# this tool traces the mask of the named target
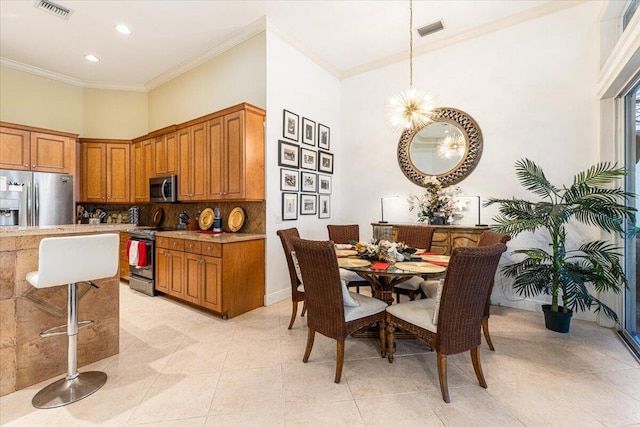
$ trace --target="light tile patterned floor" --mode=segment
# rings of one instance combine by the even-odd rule
[[[308,364],[301,363],[306,340],[306,319],[298,317],[292,330],[287,330],[291,307],[289,300],[226,321],[161,297],[152,298],[130,291],[127,285],[121,285],[121,353],[80,370],[99,369],[109,374],[108,383],[94,395],[69,406],[47,410],[35,410],[30,403],[34,394],[51,380],[0,398],[0,424],[10,426],[84,426],[88,425],[223,426],[511,426],[573,425],[622,426],[640,425],[640,367],[613,330],[601,328],[592,323],[573,320],[570,334],[558,334],[544,329],[542,314],[493,306],[490,323],[496,352],[490,352],[483,341],[481,358],[489,389],[478,387],[468,353],[450,357],[449,369],[451,404],[445,404],[440,397],[434,353],[418,340],[397,340],[398,351],[393,365],[379,357],[377,341],[366,339],[348,339],[342,384],[334,384],[335,342],[318,335]]]

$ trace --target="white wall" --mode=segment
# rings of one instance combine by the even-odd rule
[[[149,132],[170,125],[180,123],[241,103],[246,102],[262,108],[266,106],[265,93],[266,56],[265,33],[263,32],[239,44],[193,69],[154,89],[149,92]]]
[[[266,144],[266,183],[267,203],[266,207],[267,235],[267,279],[265,303],[270,304],[289,297],[291,293],[287,266],[280,240],[276,234],[276,230],[297,227],[302,238],[313,239],[328,239],[326,224],[341,222],[341,176],[339,172],[339,165],[344,162],[343,141],[340,136],[340,81],[272,32],[267,31],[267,111]],[[330,150],[334,155],[333,193],[331,199],[333,204],[331,218],[322,220],[315,216],[298,215],[298,221],[281,221],[280,167],[278,165],[278,141],[283,139],[283,109],[299,114],[300,126],[303,116],[330,128]],[[307,145],[311,149],[318,149]]]
[[[0,66],[0,121],[26,125],[48,129],[68,132],[82,135],[83,129],[83,88],[47,78],[5,66]]]
[[[516,160],[527,157],[539,164],[553,183],[570,183],[573,175],[598,161],[598,105],[595,95],[599,61],[598,35],[600,3],[587,2],[575,7],[414,58],[414,85],[421,89],[439,91],[441,105],[461,109],[473,117],[482,129],[484,144],[482,157],[474,172],[459,184],[464,193],[483,197],[514,197],[533,198],[518,184],[513,167]],[[345,146],[342,157],[351,161],[342,163],[340,170],[342,181],[350,184],[342,189],[342,221],[360,223],[361,230],[369,228],[371,222],[380,219],[380,196],[400,194],[402,198],[392,203],[399,204],[392,217],[384,216],[391,221],[416,220],[406,209],[406,196],[423,191],[405,178],[398,166],[396,152],[399,135],[388,130],[383,116],[385,99],[408,86],[408,62],[395,64],[344,80],[342,84],[342,140]],[[539,306],[510,293],[510,284],[497,281],[492,300],[496,303],[537,310]],[[485,208],[482,213],[482,221],[489,224],[496,208]],[[509,245],[511,249],[533,243],[526,238],[518,238]]]

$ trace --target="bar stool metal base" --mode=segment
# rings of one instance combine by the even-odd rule
[[[46,409],[64,406],[82,399],[92,394],[102,387],[107,382],[107,376],[104,372],[94,371],[90,371],[77,374],[79,375],[72,379],[63,378],[48,385],[37,393],[32,400],[32,404],[35,408]]]

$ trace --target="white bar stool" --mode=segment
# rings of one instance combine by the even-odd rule
[[[38,392],[32,399],[33,406],[37,408],[52,408],[67,405],[90,395],[106,384],[107,374],[95,371],[81,373],[77,372],[77,334],[79,329],[89,326],[93,321],[86,321],[78,323],[77,283],[86,282],[95,287],[91,281],[115,276],[118,272],[119,238],[116,233],[42,239],[39,248],[39,260],[38,271],[28,273],[26,279],[35,288],[44,288],[68,284],[67,324],[42,331],[39,336],[46,337],[64,334],[68,335],[68,369],[67,376],[50,384]]]

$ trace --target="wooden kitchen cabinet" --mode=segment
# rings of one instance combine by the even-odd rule
[[[264,262],[265,246],[264,239],[250,240],[237,242],[215,243],[193,239],[180,239],[157,236],[156,241],[156,290],[218,313],[224,318],[233,317],[263,305],[265,267]],[[175,283],[178,279],[177,264],[173,264],[168,260],[176,257],[176,253],[182,254],[181,271],[182,275],[180,284]],[[178,288],[182,293],[175,292]]]
[[[430,251],[436,253],[444,255],[451,255],[451,250],[455,247],[472,247],[477,246],[481,233],[489,228],[485,226],[429,225],[423,225],[426,227],[434,227],[434,232]],[[373,237],[376,239],[385,239],[395,241],[397,234],[397,228],[399,224],[388,224],[372,223],[373,231]]]
[[[184,248],[182,240],[178,239],[171,239],[158,237],[156,240],[156,277],[155,290],[161,292],[168,294],[184,300],[184,258]]]
[[[62,133],[7,123],[1,123],[0,128],[0,168],[41,172],[47,172],[75,174],[76,156],[75,141],[78,135]]]
[[[159,177],[178,174],[178,151],[177,136],[176,132],[171,132],[171,133],[155,137],[153,140],[153,148],[155,153],[154,162],[154,176]]]
[[[149,202],[150,197],[149,190],[149,179],[154,175],[154,141],[150,139],[133,143],[131,149],[131,174],[133,178],[132,182],[133,200],[134,203]]]
[[[129,141],[123,141],[109,140],[112,142],[102,142],[98,140],[81,139],[82,153],[81,178],[81,201],[92,203],[130,203],[130,146]]]
[[[264,111],[244,104],[242,109],[238,111],[233,111],[208,121],[208,183],[207,200],[241,200],[264,200]]]
[[[198,123],[178,130],[177,135],[178,153],[179,151],[178,196],[179,201],[189,201],[206,200],[206,190],[208,186],[207,175],[207,150],[206,123]]]

